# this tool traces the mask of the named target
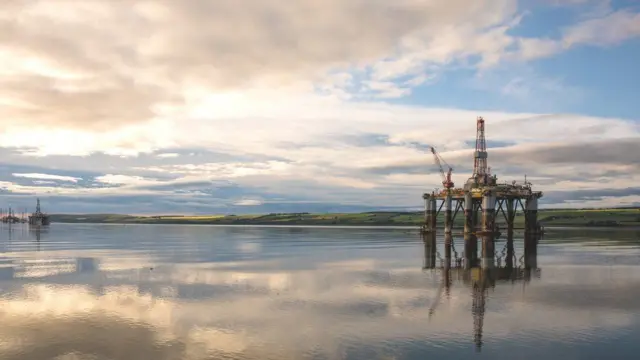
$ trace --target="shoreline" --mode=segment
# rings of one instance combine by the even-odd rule
[[[140,216],[116,214],[54,214],[50,215],[52,223],[83,223],[106,224],[144,224],[197,225],[278,226],[363,227],[414,227],[418,228],[424,223],[424,212],[367,212],[365,213],[327,213],[323,214],[301,213],[277,213],[257,215],[201,215],[193,216],[171,215]],[[596,228],[623,228],[640,227],[640,209],[583,209],[578,210],[538,210],[538,220],[543,227]],[[516,214],[515,229],[524,228],[524,215],[520,212]],[[453,222],[454,228],[463,228],[464,224],[463,216],[458,215]],[[506,228],[506,224],[500,215],[496,218],[497,225],[501,228]],[[438,228],[443,227],[443,216],[439,216],[438,221]]]
[[[286,224],[260,223],[226,224],[216,223],[186,223],[172,222],[162,223],[140,222],[102,222],[58,221],[57,224],[76,224],[99,225],[133,225],[164,226],[179,225],[200,226],[223,227],[261,227],[284,228],[352,228],[356,229],[358,228],[367,229],[378,228],[402,230],[411,230],[420,231],[422,226],[413,224],[406,225],[366,224],[338,224],[332,225],[284,223]],[[640,229],[640,224],[603,225],[569,224],[546,225],[544,230],[559,230],[578,229],[601,230],[622,229],[626,230],[631,229]],[[454,234],[458,233],[463,234],[464,227],[453,227]],[[522,232],[525,228],[515,228],[514,232]],[[444,229],[442,226],[437,233],[443,233]]]

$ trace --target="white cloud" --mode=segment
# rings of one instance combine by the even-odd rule
[[[56,181],[44,180],[34,180],[33,183],[36,184],[40,185],[47,184],[56,184]]]
[[[190,94],[260,86],[278,89],[289,86],[309,89],[314,81],[321,81],[329,71],[362,69],[396,53],[416,50],[439,40],[443,31],[453,37],[465,36],[465,44],[443,45],[433,54],[421,54],[421,60],[449,60],[459,53],[466,43],[473,44],[473,38],[482,35],[486,28],[501,23],[516,11],[516,0],[481,0],[470,5],[466,0],[456,0],[445,3],[433,0],[405,0],[372,2],[361,0],[295,1],[273,0],[263,1],[253,0],[241,8],[239,4],[201,0],[178,2],[166,0],[151,2],[141,0],[130,2],[95,0],[73,3],[63,0],[3,2],[0,8],[0,36],[4,75],[2,118],[12,118],[35,126],[60,125],[84,128],[95,127],[104,129],[166,116]],[[471,52],[490,53],[495,48],[475,47]]]
[[[312,91],[314,85],[348,99],[350,92],[396,97],[407,94],[427,73],[433,77],[442,66],[477,56],[482,67],[495,65],[508,58],[532,59],[550,55],[561,50],[560,44],[607,43],[620,41],[638,34],[637,14],[623,10],[595,19],[590,19],[567,30],[564,39],[521,38],[509,34],[509,30],[518,25],[523,11],[516,0],[446,1],[432,0],[346,1],[340,0],[316,1],[252,0],[246,4],[202,0],[182,1],[131,1],[86,0],[81,3],[64,0],[4,1],[0,6],[0,48],[3,86],[0,92],[0,119],[12,119],[3,126],[58,127],[107,130],[160,118],[176,118],[200,95],[258,88],[279,92],[290,87],[298,92]],[[89,147],[93,137],[69,132],[65,136]],[[160,142],[148,139],[147,146]]]
[[[179,154],[175,153],[163,153],[155,155],[160,158],[176,158],[180,156]]]
[[[295,196],[310,202],[323,201],[345,204],[419,206],[421,193],[439,186],[440,180],[426,146],[436,146],[448,162],[454,166],[454,181],[461,185],[470,174],[476,115],[486,118],[486,137],[491,142],[504,142],[509,146],[489,151],[489,164],[502,180],[521,179],[524,174],[554,179],[540,182],[537,186],[544,191],[635,187],[639,180],[636,168],[627,169],[627,175],[621,176],[620,166],[640,163],[634,143],[640,144],[640,130],[637,123],[628,120],[557,114],[544,115],[436,109],[369,103],[352,103],[321,97],[287,97],[231,93],[234,100],[200,104],[199,117],[185,119],[157,130],[172,148],[200,148],[237,157],[259,154],[265,159],[248,161],[200,159],[196,156],[182,157],[178,163],[145,165],[143,161],[127,169],[128,175],[119,174],[105,166],[96,181],[124,187],[116,188],[69,189],[47,188],[59,194],[143,194],[167,196],[166,190],[153,190],[144,186],[178,184],[193,181],[230,180],[239,186],[259,189],[264,194]],[[93,151],[109,150],[120,153],[141,154],[147,151],[144,138],[153,138],[155,127],[144,133],[119,132],[94,134]],[[576,152],[587,155],[590,150],[602,158],[606,153],[609,159],[590,165],[590,160],[577,158]],[[110,148],[109,139],[118,139],[129,147],[121,150]],[[11,185],[10,189],[21,192],[42,191],[46,189]],[[201,116],[216,108],[224,112],[224,118]],[[176,181],[160,180],[168,174],[180,178]],[[271,105],[288,100],[288,108]],[[606,142],[628,144],[622,149]],[[72,144],[64,142],[59,145],[66,151]],[[241,196],[228,202],[232,204],[244,200]],[[575,179],[576,172],[584,177],[579,183]],[[574,149],[557,148],[566,145],[579,146]],[[55,149],[56,143],[48,142],[48,149]],[[197,195],[184,193],[179,196],[185,198]],[[616,171],[613,176],[603,171]],[[38,146],[31,142],[22,146]],[[147,175],[134,176],[137,171]],[[518,173],[509,170],[515,166]],[[255,106],[239,106],[251,103]]]
[[[613,45],[634,37],[640,36],[640,14],[625,10],[620,10],[615,12],[609,13],[601,17],[590,19],[571,27],[565,32],[563,40],[565,46],[571,46],[579,44]]]
[[[561,44],[557,41],[549,39],[527,38],[518,39],[520,51],[518,54],[522,60],[530,60],[547,57],[556,53],[561,50]]]
[[[181,174],[185,176],[212,176],[218,178],[234,178],[246,176],[265,174],[288,173],[291,165],[285,162],[279,161],[268,161],[264,163],[251,163],[247,162],[241,163],[212,163],[190,164],[180,164],[155,167],[139,168],[139,170],[143,170],[161,172],[169,172],[175,174]]]
[[[573,207],[580,208],[598,208],[633,207],[637,207],[640,202],[640,196],[634,195],[628,196],[616,196],[604,197],[600,199],[590,200],[591,199],[568,200],[564,203],[552,204],[546,207],[551,208],[569,208]],[[575,188],[571,186],[570,190],[574,190]]]
[[[139,176],[116,175],[112,174],[106,174],[108,175],[99,176],[94,179],[98,182],[110,184],[125,185],[133,185],[156,184],[158,181],[143,178]]]
[[[263,202],[261,200],[257,199],[242,199],[233,203],[234,205],[245,206],[254,206],[263,204]]]
[[[0,75],[4,84],[0,91],[0,144],[27,156],[18,161],[43,164],[47,156],[90,167],[102,173],[95,181],[119,188],[61,189],[51,186],[28,187],[6,182],[5,188],[17,193],[48,192],[55,194],[158,194],[145,186],[167,184],[163,176],[181,177],[177,182],[223,180],[282,194],[304,194],[310,202],[329,198],[351,203],[414,205],[423,189],[439,185],[438,174],[429,173],[432,159],[423,146],[434,145],[459,168],[471,166],[467,141],[473,139],[476,115],[487,117],[487,138],[512,144],[508,151],[520,153],[534,144],[541,149],[567,143],[640,137],[638,126],[627,120],[560,114],[515,113],[416,107],[353,99],[380,97],[391,99],[407,95],[415,87],[435,79],[451,66],[492,69],[506,61],[511,65],[548,56],[580,44],[614,44],[637,35],[638,15],[628,10],[595,14],[568,28],[557,38],[524,38],[511,35],[523,16],[516,0],[449,1],[425,0],[375,1],[250,0],[245,8],[234,2],[188,1],[113,1],[19,0],[0,3]],[[579,94],[571,97],[562,81],[525,73],[490,89],[533,104],[536,96],[580,100]],[[201,149],[226,156],[223,160],[178,155]],[[374,172],[391,167],[424,169],[424,173]],[[571,188],[569,173],[554,173],[558,184]],[[530,175],[549,176],[551,170],[531,169]],[[600,186],[587,176],[581,189]],[[112,155],[95,163],[92,153]],[[630,180],[618,179],[620,186],[633,185]],[[113,165],[119,156],[125,169]],[[455,176],[468,176],[459,169]]]
[[[56,175],[49,174],[29,173],[14,173],[12,174],[14,177],[18,177],[34,179],[49,180],[54,180],[72,182],[76,183],[83,178],[76,177]]]

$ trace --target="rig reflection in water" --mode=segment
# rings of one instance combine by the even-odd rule
[[[472,313],[474,325],[474,341],[477,351],[481,350],[483,342],[482,336],[488,289],[494,289],[497,284],[521,282],[524,287],[533,277],[540,278],[541,272],[537,265],[537,248],[540,235],[524,234],[524,252],[519,258],[515,252],[513,232],[509,232],[501,253],[496,253],[496,246],[500,239],[491,235],[486,235],[479,238],[472,234],[466,234],[464,241],[464,250],[460,256],[457,251],[451,234],[445,234],[444,241],[444,257],[439,253],[435,233],[427,233],[423,235],[425,256],[423,270],[441,271],[441,282],[436,298],[429,310],[429,317],[434,316],[443,295],[449,298],[451,293],[451,287],[454,281],[460,281],[471,289],[472,301]],[[478,242],[481,242],[481,258],[478,257]]]

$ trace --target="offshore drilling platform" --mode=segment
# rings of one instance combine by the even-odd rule
[[[34,226],[45,226],[50,225],[50,218],[48,214],[41,212],[40,199],[37,199],[36,207],[36,211],[27,217],[25,217],[26,213],[26,208],[24,214],[23,212],[19,218],[11,208],[9,208],[7,213],[4,212],[4,209],[0,209],[0,219],[2,223],[16,224],[19,223],[27,223]]]
[[[543,196],[541,191],[532,191],[531,184],[525,180],[524,184],[508,183],[498,183],[497,175],[492,175],[488,163],[488,155],[485,136],[485,120],[481,117],[477,117],[477,130],[473,172],[462,188],[455,188],[454,183],[451,178],[453,169],[447,164],[432,146],[431,150],[443,180],[443,189],[424,194],[425,206],[425,220],[422,230],[428,233],[437,231],[437,219],[444,206],[444,234],[451,234],[455,217],[460,213],[464,213],[464,234],[492,235],[498,232],[496,217],[503,215],[509,231],[513,231],[516,212],[521,209],[524,213],[524,229],[526,234],[537,234],[542,231],[537,219],[538,199]],[[444,170],[443,163],[448,167],[448,172]],[[482,223],[478,222],[482,213]]]
[[[29,225],[38,226],[46,226],[50,224],[49,215],[46,214],[41,211],[40,200],[41,199],[37,199],[36,211],[29,216],[28,219]]]
[[[524,184],[510,183],[499,183],[496,175],[492,175],[488,163],[488,155],[485,134],[485,120],[478,116],[473,173],[461,188],[456,188],[451,178],[453,170],[442,158],[434,148],[430,148],[442,178],[443,189],[422,195],[425,202],[425,220],[422,228],[425,245],[425,269],[442,269],[442,284],[439,290],[449,296],[452,281],[456,278],[468,284],[471,289],[474,338],[477,351],[481,351],[488,289],[500,282],[514,283],[516,281],[529,282],[532,274],[536,277],[541,277],[537,262],[537,248],[541,227],[537,220],[538,199],[542,197],[542,192],[532,190],[530,183],[525,180]],[[523,253],[521,257],[516,256],[514,244],[514,226],[516,214],[521,209],[524,213],[524,240]],[[463,256],[459,258],[455,249],[452,232],[454,221],[459,213],[464,214],[464,245]],[[444,256],[440,268],[436,264],[437,251],[436,238],[437,220],[444,207]],[[506,243],[501,255],[496,250],[496,241],[500,234],[496,220],[503,216],[508,230]],[[434,313],[438,303],[436,299],[430,310],[430,316]],[[478,241],[479,237],[483,246],[478,254]]]

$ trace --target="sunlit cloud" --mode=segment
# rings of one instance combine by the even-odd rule
[[[74,183],[81,179],[81,178],[66,176],[46,174],[28,173],[24,174],[18,173],[11,174],[15,177],[19,177],[32,179],[53,180],[66,181],[70,182],[74,182]]]
[[[111,196],[115,212],[176,212],[237,211],[236,203],[247,212],[300,209],[285,204],[324,204],[308,210],[377,208],[384,206],[411,208],[421,205],[420,194],[441,185],[427,149],[434,145],[454,167],[455,182],[461,184],[469,177],[476,116],[486,117],[488,144],[504,144],[489,150],[491,168],[503,179],[542,179],[537,185],[545,191],[599,190],[613,186],[624,189],[636,187],[640,131],[637,121],[618,116],[560,113],[526,105],[568,101],[584,105],[588,91],[537,71],[519,71],[529,63],[583,49],[607,50],[639,36],[637,10],[597,4],[593,1],[543,2],[544,7],[571,9],[577,15],[550,35],[518,32],[530,21],[531,11],[516,0],[451,1],[411,0],[369,2],[361,1],[254,1],[240,12],[237,4],[195,0],[186,2],[89,0],[76,5],[63,0],[3,2],[0,6],[0,75],[4,84],[0,92],[0,144],[9,173],[0,175],[6,195],[49,195],[52,206],[102,212],[106,205],[99,199]],[[456,99],[455,106],[444,106],[440,94],[456,94],[465,87],[446,77],[452,74],[471,79],[477,89],[499,95],[503,105],[474,110],[483,99]],[[568,198],[545,205],[573,206],[583,198]],[[214,184],[232,181],[224,195]],[[84,197],[84,206],[70,204],[75,195]],[[635,198],[623,194],[620,203],[635,204]],[[607,205],[616,200],[603,198],[589,203]],[[35,167],[27,171],[12,168],[19,164]],[[197,199],[216,206],[198,206]],[[17,181],[10,173],[33,182]]]

